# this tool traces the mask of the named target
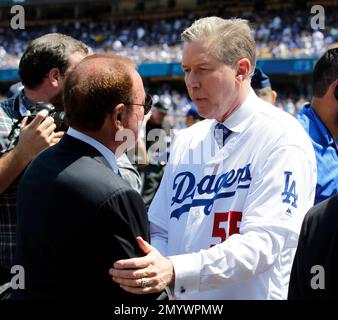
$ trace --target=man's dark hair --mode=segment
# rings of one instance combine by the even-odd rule
[[[26,49],[19,63],[19,75],[24,86],[30,89],[34,89],[39,86],[52,68],[58,68],[61,74],[64,75],[68,67],[69,56],[76,52],[83,52],[84,54],[88,54],[88,48],[84,43],[69,36],[57,33],[50,33],[52,34],[47,34],[36,39],[31,42]]]
[[[65,110],[69,125],[77,129],[92,131],[96,131],[101,128],[108,113],[113,112],[115,106],[121,103],[128,105],[132,103],[132,88],[133,84],[131,76],[132,69],[136,70],[135,64],[127,58],[121,57],[111,54],[94,54],[83,59],[66,77],[63,89],[63,97]]]
[[[329,86],[338,78],[338,47],[334,47],[336,48],[329,49],[317,62],[314,69],[313,74],[313,95],[316,97],[323,97],[327,91]]]

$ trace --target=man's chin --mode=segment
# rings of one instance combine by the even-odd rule
[[[198,106],[196,103],[198,114],[199,116],[204,118],[207,119],[211,118],[210,112],[210,108],[207,107],[209,106]]]

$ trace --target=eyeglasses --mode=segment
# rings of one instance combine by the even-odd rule
[[[153,105],[153,100],[151,95],[147,93],[146,92],[145,102],[144,104],[130,103],[127,105],[132,105],[143,106],[144,110],[144,115],[148,114],[150,111]]]

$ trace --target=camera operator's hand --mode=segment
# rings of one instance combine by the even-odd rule
[[[55,133],[54,132],[51,143],[50,145],[54,145],[54,144],[58,143],[64,134],[66,132],[62,131],[60,131]]]
[[[27,124],[28,117],[25,117],[22,121],[18,144],[14,149],[6,153],[0,157],[0,193],[4,192],[8,187],[17,177],[21,173],[36,154],[45,148],[50,146],[58,142],[63,134],[63,132],[54,133],[55,126],[54,121],[51,117],[46,117],[48,113],[47,110],[42,110],[35,117],[30,124]]]
[[[52,117],[47,117],[49,111],[45,110],[41,110],[29,124],[27,124],[28,117],[25,117],[22,121],[18,145],[16,146],[16,150],[19,156],[24,160],[28,162],[38,153],[44,149],[52,145],[54,136],[55,136],[54,130],[56,126]]]

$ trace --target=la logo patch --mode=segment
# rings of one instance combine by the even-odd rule
[[[284,197],[282,202],[285,203],[291,204],[294,208],[298,208],[297,207],[298,194],[296,192],[296,181],[291,179],[292,173],[293,172],[288,171],[284,171],[285,177],[285,186],[284,191],[281,195]],[[292,198],[292,203],[291,201]]]

